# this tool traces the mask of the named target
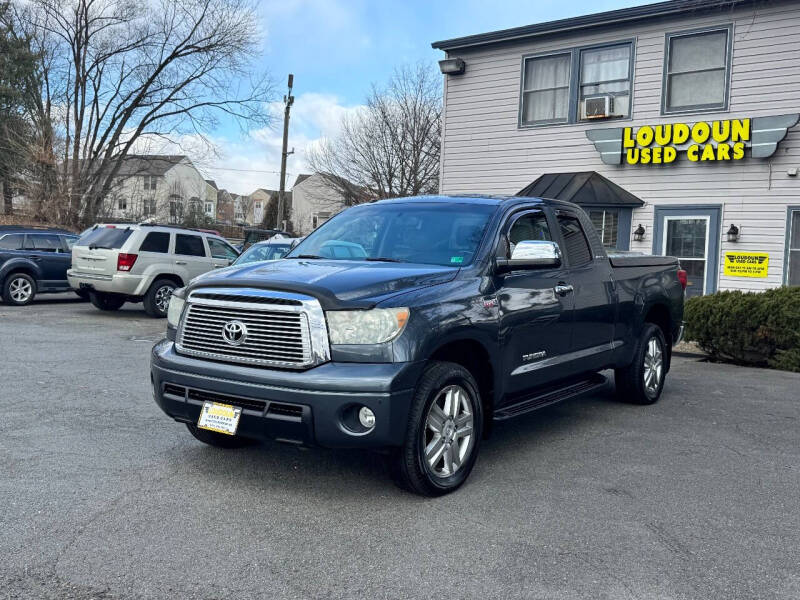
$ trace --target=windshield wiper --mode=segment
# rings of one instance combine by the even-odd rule
[[[362,260],[374,262],[384,262],[399,263],[404,262],[397,259],[385,257],[367,257]]]
[[[292,258],[305,259],[323,259],[324,257],[318,255],[306,254],[302,254],[295,257],[290,257]]]
[[[112,249],[112,247],[108,246],[102,246],[95,244],[90,244],[88,248],[90,249],[88,250],[105,249]]]

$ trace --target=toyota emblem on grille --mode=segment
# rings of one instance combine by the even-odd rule
[[[247,326],[242,322],[237,320],[233,320],[226,323],[223,327],[222,336],[226,343],[233,346],[238,346],[244,343],[247,337]]]

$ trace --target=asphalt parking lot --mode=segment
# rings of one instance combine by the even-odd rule
[[[347,451],[303,450],[277,444],[227,451],[205,447],[159,411],[149,391],[148,354],[166,324],[145,317],[140,305],[127,305],[118,313],[101,313],[88,304],[60,294],[20,309],[0,305],[0,528],[0,598],[423,598],[759,599],[800,597],[800,375],[675,359],[662,402],[649,408],[616,403],[611,393],[564,403],[500,426],[487,443],[468,483],[458,493],[439,499],[421,499],[393,487],[379,455]]]

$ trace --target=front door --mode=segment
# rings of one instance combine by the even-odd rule
[[[194,278],[212,269],[212,264],[207,252],[203,237],[199,235],[177,233],[175,237],[174,255],[175,273],[187,284]]]
[[[574,294],[559,295],[555,290],[556,286],[568,284],[566,268],[511,271],[499,278],[497,298],[499,304],[500,330],[506,390],[513,402],[515,396],[562,377],[562,358],[570,349],[572,335]],[[512,215],[505,227],[498,255],[508,258],[518,241],[555,241],[543,211],[535,210]]]
[[[682,269],[687,272],[688,280],[686,291],[687,298],[715,292],[717,287],[720,223],[718,207],[689,207],[656,207],[656,220],[657,228],[654,243],[654,254],[678,257]]]

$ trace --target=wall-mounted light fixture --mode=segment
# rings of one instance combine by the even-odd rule
[[[459,75],[464,73],[466,65],[464,60],[460,58],[453,58],[439,61],[440,70],[442,74],[453,75]]]
[[[634,232],[634,240],[638,242],[639,242],[643,241],[645,236],[646,230],[642,224],[639,224],[637,228]]]
[[[739,228],[732,224],[727,232],[727,242],[737,242],[739,238]]]

